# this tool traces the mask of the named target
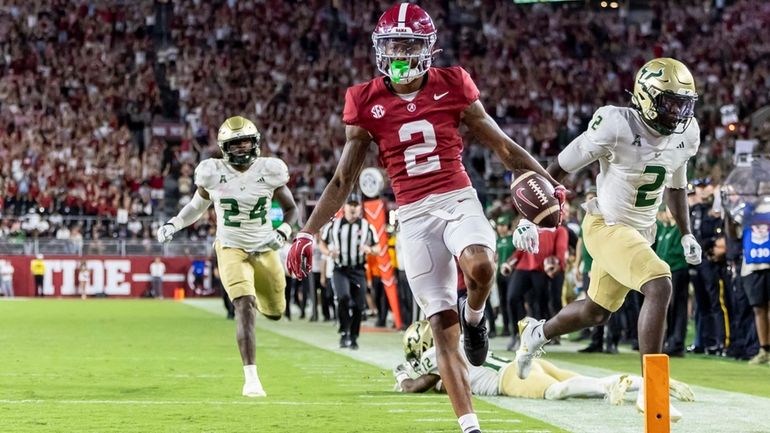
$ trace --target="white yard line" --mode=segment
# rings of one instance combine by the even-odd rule
[[[478,397],[483,400],[500,407],[520,413],[575,433],[611,432],[616,433],[639,433],[643,428],[643,419],[637,412],[632,402],[623,406],[611,406],[600,399],[573,399],[562,401],[533,400],[504,397]],[[768,433],[761,424],[765,423],[763,415],[770,407],[770,399],[697,386],[693,386],[697,402],[673,404],[685,415],[681,421],[672,425],[672,433],[701,433]],[[400,334],[376,333],[363,333],[359,339],[360,350],[338,349],[338,337],[335,326],[314,324],[302,321],[286,321],[272,322],[259,318],[256,323],[259,328],[333,352],[388,370],[403,361]],[[585,374],[596,376],[610,375],[618,372],[559,361],[560,366]],[[187,300],[186,304],[220,315],[224,314],[220,301],[198,300]]]
[[[146,405],[251,405],[257,404],[291,406],[331,406],[336,407],[344,404],[337,401],[317,402],[282,400],[275,400],[260,398],[245,400],[234,400],[230,401],[222,400],[120,400],[86,399],[79,400],[71,399],[0,399],[0,404],[15,405],[42,405],[49,404],[72,405],[135,405],[139,406]],[[386,406],[435,406],[435,402],[413,402],[398,401],[394,402],[361,402],[349,403],[358,406],[373,406],[377,407]],[[403,410],[405,412],[421,412],[421,409],[397,409],[393,411]],[[427,413],[433,409],[426,409]],[[439,412],[446,412],[445,409]]]

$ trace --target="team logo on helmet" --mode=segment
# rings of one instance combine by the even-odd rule
[[[684,132],[694,116],[694,106],[698,98],[693,77],[687,67],[678,60],[671,58],[655,58],[641,67],[636,76],[632,98],[632,105],[636,107],[645,123],[660,134],[667,135]]]
[[[425,320],[415,322],[407,328],[403,337],[403,345],[406,359],[413,364],[418,363],[423,353],[434,346],[432,331],[429,322]]]

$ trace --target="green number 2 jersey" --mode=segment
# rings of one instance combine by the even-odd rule
[[[478,367],[467,364],[472,393],[473,395],[486,396],[492,396],[499,395],[500,382],[504,371],[508,366],[512,366],[510,360],[498,357],[491,353],[487,357],[485,363]],[[430,374],[439,375],[435,347],[432,347],[423,353],[419,365],[414,371],[420,375]]]
[[[697,153],[700,140],[700,131],[696,119],[692,120],[683,133],[662,136],[647,126],[636,109],[610,106],[604,106],[597,110],[587,130],[568,145],[558,156],[559,165],[567,172],[574,173],[596,160],[600,163],[600,173],[597,178],[597,198],[586,205],[590,213],[602,215],[608,224],[622,223],[641,231],[649,230],[655,225],[656,213],[662,199],[664,186],[672,188],[685,188],[687,184],[686,172],[688,159]]]
[[[201,162],[195,170],[195,184],[205,189],[214,203],[217,219],[217,239],[223,247],[239,248],[248,251],[252,251],[262,244],[272,228],[269,212],[271,207],[274,190],[285,185],[289,180],[288,168],[284,162],[276,158],[260,157],[244,172],[237,171],[222,159],[208,159]]]

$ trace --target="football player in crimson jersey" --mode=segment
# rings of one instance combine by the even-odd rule
[[[470,364],[481,365],[485,361],[488,343],[483,311],[495,274],[495,236],[460,159],[463,145],[458,129],[462,122],[483,143],[494,150],[508,169],[533,170],[554,183],[561,198],[564,190],[526,151],[504,134],[479,101],[479,92],[469,74],[460,67],[430,68],[437,34],[430,16],[417,5],[402,3],[391,8],[381,16],[372,35],[378,70],[386,75],[349,88],[346,93],[343,120],[346,124],[346,144],[334,175],[304,227],[298,234],[287,257],[287,269],[300,279],[306,276],[312,260],[312,234],[318,231],[342,205],[357,179],[372,141],[378,144],[380,164],[387,170],[399,208],[406,274],[415,298],[429,318],[435,338],[441,374],[455,412],[465,433],[480,431],[471,403],[471,393],[467,370],[458,346],[460,327],[463,331],[465,352]],[[463,272],[469,296],[457,305],[457,276],[455,258]]]

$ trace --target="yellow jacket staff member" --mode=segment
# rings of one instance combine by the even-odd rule
[[[45,272],[45,264],[43,260],[43,256],[39,254],[32,260],[30,264],[30,270],[33,275],[36,289],[35,296],[44,296],[43,288],[43,284]]]

